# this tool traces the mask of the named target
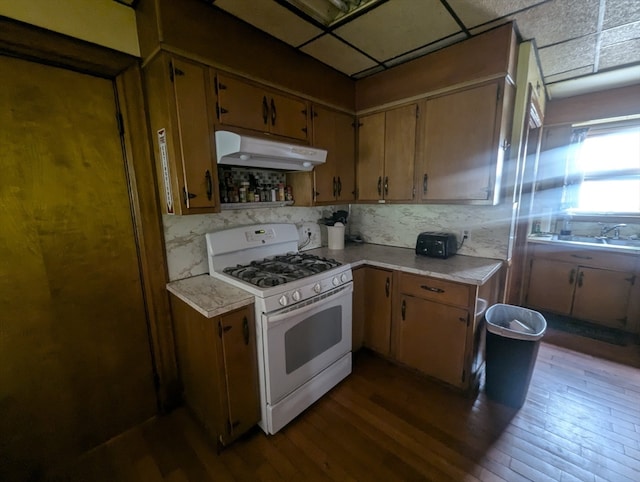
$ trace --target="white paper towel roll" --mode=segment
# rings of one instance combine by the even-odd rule
[[[344,239],[345,227],[343,223],[338,222],[331,226],[327,226],[328,236],[328,248],[331,250],[340,250],[344,249]]]

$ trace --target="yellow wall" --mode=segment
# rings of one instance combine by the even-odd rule
[[[135,10],[110,0],[0,0],[0,15],[21,21],[104,46],[136,56],[140,55],[137,32]]]

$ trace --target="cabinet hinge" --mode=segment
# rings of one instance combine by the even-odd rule
[[[230,419],[227,419],[227,431],[228,435],[231,435],[233,429],[240,425],[240,421],[231,422]]]
[[[629,278],[626,278],[625,280],[630,282],[630,283],[633,287],[634,283],[635,285],[636,275],[633,275]]]
[[[466,324],[468,328],[470,325],[470,318],[471,318],[469,313],[467,313],[467,317]]]
[[[416,193],[415,185],[412,190],[412,199],[415,199]]]
[[[462,373],[462,382],[465,382],[466,378],[466,370],[463,370]]]
[[[416,106],[416,118],[419,119],[420,113],[420,108],[417,104]]]
[[[502,91],[500,86],[498,86],[497,91],[497,99],[495,100],[500,101],[502,95]]]
[[[175,76],[183,76],[185,72],[177,68],[175,68],[172,61],[169,61],[169,74],[171,82],[174,82]]]
[[[214,90],[217,97],[219,91],[218,84],[218,77],[219,76],[215,75],[214,80]]]
[[[116,114],[116,118],[118,131],[120,136],[123,136],[125,132],[124,126],[124,122],[123,117],[120,111],[119,110]]]
[[[232,327],[233,326],[224,326],[222,325],[222,321],[219,321],[218,324],[218,334],[221,339],[224,332],[225,333],[229,331]]]

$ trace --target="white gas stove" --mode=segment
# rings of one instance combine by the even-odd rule
[[[255,296],[256,327],[262,412],[261,427],[268,433],[274,434],[351,372],[351,315],[353,286],[351,267],[333,260],[298,252],[299,235],[294,224],[265,224],[234,228],[207,234],[206,238],[210,275],[250,292]]]

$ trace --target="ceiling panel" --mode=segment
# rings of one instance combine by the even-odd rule
[[[618,43],[640,38],[640,22],[636,22],[630,24],[624,25],[606,30],[602,32],[601,47],[606,47]]]
[[[452,18],[439,0],[392,0],[384,4],[341,27],[335,30],[336,34],[380,61],[387,60],[455,33],[462,30],[456,21]]]
[[[636,0],[607,0],[606,2],[603,27],[606,29],[632,22],[640,21],[640,1]]]
[[[375,61],[372,60],[356,50],[350,47],[343,42],[329,34],[327,34],[319,38],[302,47],[301,50],[341,72],[350,75],[366,70],[377,65]]]
[[[572,78],[579,77],[593,73],[593,65],[587,65],[589,66],[581,67],[576,69],[570,70],[556,74],[549,75],[545,77],[545,82],[549,84],[550,83],[558,82],[564,80]]]
[[[539,56],[544,77],[564,72],[594,64],[595,60],[595,48],[597,37],[596,35],[589,35],[589,36],[547,47],[539,50]]]
[[[610,45],[601,49],[599,63],[599,68],[603,70],[614,67],[640,63],[640,38],[635,39]]]
[[[253,0],[249,1],[227,0],[216,0],[216,6],[239,18],[253,25],[263,31],[287,43],[292,46],[296,47],[321,34],[322,30],[307,22],[292,12],[272,0]]]
[[[453,44],[468,38],[467,34],[460,32],[450,37],[444,39],[433,43],[427,46],[397,57],[383,64],[387,67],[391,67],[419,57]]]
[[[541,3],[548,0],[447,0],[450,5],[468,29],[473,28],[491,21],[497,18],[501,18],[511,14]]]

